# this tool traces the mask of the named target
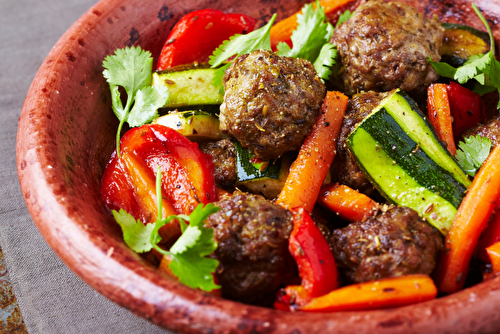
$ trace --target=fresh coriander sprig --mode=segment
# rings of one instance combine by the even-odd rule
[[[115,219],[122,228],[125,243],[133,250],[138,253],[147,252],[154,249],[164,255],[170,256],[172,260],[169,267],[182,283],[193,288],[199,288],[205,291],[210,291],[220,287],[213,281],[213,275],[218,265],[218,261],[207,257],[217,248],[217,244],[213,239],[213,230],[203,226],[203,222],[212,214],[220,210],[211,203],[204,206],[201,204],[196,207],[190,215],[172,215],[162,220],[161,171],[158,167],[156,179],[156,187],[158,214],[156,222],[144,225],[140,220],[136,220],[122,208],[119,212],[113,211]],[[168,252],[157,245],[162,240],[158,230],[166,224],[171,223],[175,218],[181,225],[182,234]]]
[[[488,138],[478,135],[474,136],[471,136],[464,139],[466,141],[459,143],[459,149],[457,150],[456,157],[459,163],[462,168],[469,176],[474,177],[477,171],[481,166],[488,156],[491,150],[492,141]]]
[[[471,56],[461,67],[455,68],[446,63],[432,61],[428,56],[428,60],[436,72],[442,76],[452,78],[462,84],[463,84],[472,79],[476,80],[475,92],[482,94],[496,90],[500,91],[500,64],[495,58],[495,43],[492,31],[488,23],[476,5],[472,4],[474,10],[485,26],[488,32],[490,39],[490,51],[485,54]],[[500,100],[497,108],[500,109]]]
[[[136,127],[150,122],[158,116],[157,109],[163,106],[167,102],[169,94],[166,87],[151,87],[152,65],[153,61],[150,52],[142,50],[140,47],[127,47],[123,49],[117,49],[114,55],[109,55],[104,59],[103,64],[104,69],[103,74],[110,86],[112,102],[112,109],[120,121],[116,136],[116,150],[119,158],[120,156],[120,136],[123,125],[126,121],[132,127]],[[123,87],[127,95],[126,103],[123,107],[119,86]]]

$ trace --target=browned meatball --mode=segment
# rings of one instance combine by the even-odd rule
[[[349,100],[344,119],[342,124],[341,131],[337,146],[337,154],[332,164],[331,171],[332,182],[336,182],[347,185],[367,195],[380,199],[378,193],[367,178],[359,168],[346,145],[347,138],[359,123],[370,114],[373,110],[389,93],[378,93],[370,91],[356,94]]]
[[[199,146],[202,151],[212,156],[212,160],[214,164],[214,174],[216,185],[228,191],[234,191],[237,179],[236,164],[236,153],[234,143],[229,139],[223,139],[218,141],[209,141],[200,143]]]
[[[291,214],[283,208],[268,201],[261,196],[242,193],[238,193],[215,203],[221,210],[210,216],[206,222],[207,226],[214,228],[214,239],[219,243],[214,255],[220,262],[217,272],[217,276],[222,289],[222,297],[247,303],[268,306],[272,305],[277,291],[286,278],[295,271],[294,262],[288,250],[288,241],[292,228]]]
[[[225,96],[224,101],[220,108],[220,129],[234,136],[243,146],[248,148],[258,157],[264,160],[270,160],[278,158],[286,152],[299,149],[301,144],[313,124],[325,94],[325,87],[317,75],[313,65],[308,60],[281,57],[270,51],[258,50],[246,55],[240,56],[226,71],[224,77]]]
[[[349,281],[356,283],[410,274],[430,274],[434,269],[437,255],[443,246],[442,238],[438,231],[422,220],[414,210],[403,207],[393,207],[385,211],[381,211],[375,216],[363,222],[353,223],[342,229],[334,230],[330,242],[337,265]]]
[[[388,91],[396,88],[400,88],[412,95],[417,96],[422,93],[426,87],[440,77],[427,62],[427,56],[434,61],[439,61],[441,52],[444,29],[435,15],[432,19],[427,19],[413,7],[402,3],[393,2],[387,3],[377,0],[366,2],[358,7],[350,19],[335,29],[331,42],[337,46],[341,56],[340,80],[343,84],[345,92],[350,95],[363,90]]]

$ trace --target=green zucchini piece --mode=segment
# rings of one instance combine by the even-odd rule
[[[416,211],[445,235],[449,229],[457,210],[471,182],[455,160],[438,139],[432,127],[410,97],[398,89],[382,101],[374,110],[347,138],[347,145],[360,167],[381,194],[391,202],[403,206],[410,207]]]
[[[262,171],[257,163],[252,163],[252,160],[256,157],[247,149],[243,148],[239,142],[235,142],[237,179],[236,186],[244,188],[253,193],[260,194],[269,199],[276,198],[283,187],[288,174],[290,166],[292,162],[290,155],[286,155],[275,161],[263,163],[268,166],[264,169]]]
[[[179,70],[171,70],[153,73],[152,78],[152,86],[166,86],[170,93],[168,103],[163,107],[168,108],[176,108],[185,106],[204,105],[220,105],[223,101],[224,94],[220,92],[218,87],[215,87],[212,82],[215,75],[216,69],[209,68],[199,65],[194,67],[183,67]]]
[[[455,67],[462,66],[469,57],[473,55],[488,53],[490,49],[490,41],[488,33],[468,26],[451,23],[441,23],[445,30],[443,38],[442,57],[441,61],[446,62]]]
[[[153,121],[154,124],[160,124],[176,130],[191,140],[197,142],[209,140],[218,140],[228,137],[219,130],[219,118],[211,114],[201,111],[184,111],[182,112],[172,112],[158,118]]]

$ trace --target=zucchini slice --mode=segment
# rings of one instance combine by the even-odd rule
[[[273,162],[261,162],[260,166],[256,163],[252,163],[255,157],[248,149],[243,148],[239,142],[235,141],[237,179],[236,186],[244,188],[253,193],[260,194],[269,199],[276,198],[283,187],[288,174],[292,161],[290,155],[285,155],[279,159]]]
[[[176,130],[183,135],[192,141],[198,142],[208,140],[218,140],[228,137],[219,130],[219,118],[211,114],[201,111],[184,111],[182,112],[172,112],[158,118],[153,121],[154,124],[160,124]]]
[[[374,110],[347,138],[347,145],[360,167],[374,185],[387,200],[398,205],[411,207],[446,236],[459,206],[471,182],[455,160],[440,142],[431,126],[418,108],[415,102],[405,93],[397,89],[380,103]]]
[[[168,108],[176,108],[185,106],[206,105],[220,105],[223,101],[224,94],[219,91],[219,88],[214,86],[212,82],[216,69],[208,68],[202,64],[197,66],[174,68],[166,71],[153,73],[152,78],[152,86],[166,86],[170,93],[168,103],[163,107]]]
[[[445,30],[443,38],[442,59],[441,61],[446,62],[455,67],[461,66],[470,56],[487,53],[490,49],[490,41],[488,33],[476,29],[468,26],[451,23],[441,23]]]

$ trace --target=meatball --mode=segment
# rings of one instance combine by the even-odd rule
[[[220,128],[223,132],[231,134],[245,147],[249,148],[256,156],[264,160],[270,160],[278,158],[286,152],[299,149],[301,144],[311,128],[320,109],[320,105],[325,94],[325,87],[317,75],[313,65],[308,60],[281,57],[270,51],[264,50],[258,50],[248,54],[240,56],[226,71],[223,79],[225,90],[224,101],[220,108]]]
[[[206,226],[214,228],[214,239],[218,242],[218,247],[214,253],[214,257],[220,262],[217,272],[217,277],[222,288],[222,296],[226,298],[252,304],[267,306],[272,305],[276,293],[286,278],[296,272],[294,262],[288,250],[288,240],[293,227],[291,215],[287,210],[270,202],[261,196],[239,192],[216,203],[221,210],[207,218]]]
[[[376,0],[369,1],[358,7],[350,19],[335,29],[331,42],[337,46],[341,57],[340,80],[345,92],[350,95],[363,90],[388,91],[396,88],[400,88],[413,96],[420,96],[430,84],[440,77],[427,62],[427,56],[434,61],[440,61],[444,29],[435,15],[432,19],[425,18],[423,14],[418,13],[414,7],[401,3],[392,2],[388,3]]]
[[[347,185],[369,196],[375,197],[378,201],[381,197],[364,174],[359,168],[346,145],[347,138],[360,122],[370,114],[373,110],[389,93],[380,93],[369,91],[356,94],[349,100],[344,119],[342,124],[341,131],[337,145],[337,154],[331,168],[331,172],[332,182],[336,182]]]
[[[364,222],[353,223],[344,228],[333,231],[330,243],[338,267],[348,280],[355,283],[410,274],[430,274],[434,269],[437,255],[443,246],[443,241],[439,232],[422,220],[414,210],[404,207],[385,208],[375,216],[368,219]]]
[[[466,138],[470,136],[474,136],[479,135],[483,137],[486,137],[490,139],[492,143],[492,148],[496,146],[500,143],[500,116],[498,116],[492,119],[491,119],[484,124],[481,124],[465,131],[462,135],[462,142]]]
[[[214,164],[214,174],[216,185],[227,191],[234,191],[237,179],[236,162],[236,153],[234,143],[229,139],[223,139],[218,141],[209,141],[200,143],[199,146],[203,152],[212,156],[212,160]]]

